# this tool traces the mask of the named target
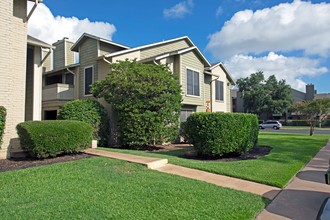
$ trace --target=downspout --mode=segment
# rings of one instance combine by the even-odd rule
[[[39,0],[35,0],[35,2],[31,10],[27,16],[26,21],[27,23],[28,21],[37,7],[39,3],[40,2],[38,1],[43,2]]]
[[[67,67],[66,70],[70,73],[74,75],[76,74]]]
[[[153,62],[155,65],[159,65],[154,58]]]

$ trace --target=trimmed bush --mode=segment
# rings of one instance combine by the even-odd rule
[[[199,155],[210,156],[222,156],[229,153],[236,153],[241,154],[246,152],[256,145],[258,140],[258,134],[259,132],[257,116],[252,114],[236,113],[220,113],[194,113],[187,118],[186,127],[185,125],[188,141],[192,144]]]
[[[6,111],[5,107],[1,106],[0,107],[0,147],[1,149],[2,140],[5,127],[6,117]]]
[[[30,121],[21,123],[17,125],[17,130],[20,140],[22,147],[30,152],[33,157],[40,158],[54,157],[60,154],[65,153],[76,153],[83,149],[86,149],[91,143],[93,130],[92,126],[86,123],[78,121],[62,120],[56,120],[52,121]]]
[[[106,109],[98,102],[95,100],[85,99],[83,100],[76,100],[65,103],[63,107],[60,110],[58,114],[58,119],[63,120],[76,120],[84,122],[93,126],[93,139],[98,140],[98,146],[108,147],[108,140],[110,132],[109,125],[109,120]]]

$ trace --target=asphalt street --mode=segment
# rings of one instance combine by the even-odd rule
[[[271,129],[260,129],[260,132],[270,132],[287,133],[309,134],[309,130],[300,130],[296,129],[298,130],[290,129],[291,130],[285,129],[281,129],[277,130]],[[314,134],[330,134],[330,130],[316,130],[315,129]]]

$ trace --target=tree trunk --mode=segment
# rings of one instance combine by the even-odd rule
[[[310,135],[311,137],[314,133],[314,126],[313,122],[310,126]]]

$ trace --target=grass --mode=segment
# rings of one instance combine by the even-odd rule
[[[0,173],[0,207],[1,219],[253,219],[266,205],[270,201],[257,195],[233,190],[194,180],[149,170],[140,165],[125,162],[107,158],[95,157],[87,159],[15,171]]]
[[[283,188],[298,171],[324,146],[329,139],[330,135],[317,135],[311,136],[304,134],[296,134],[276,133],[267,132],[259,134],[259,140],[258,144],[261,146],[270,146],[274,149],[268,155],[258,159],[252,160],[246,160],[230,162],[204,161],[180,158],[178,156],[187,150],[178,150],[162,153],[153,153],[140,151],[116,149],[109,149],[103,148],[106,150],[152,157],[168,158],[169,163],[202,170],[218,174],[223,174],[229,176],[240,178]]]

